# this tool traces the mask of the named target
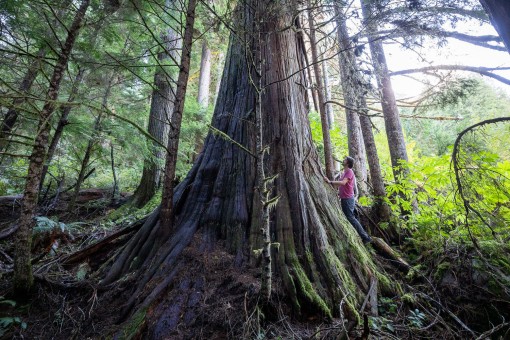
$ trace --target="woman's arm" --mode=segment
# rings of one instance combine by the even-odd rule
[[[333,185],[333,187],[337,188],[342,185],[344,185],[348,182],[348,178],[345,178],[340,181],[332,181],[330,180],[326,177],[323,178],[326,180],[327,184],[328,183],[332,185]]]

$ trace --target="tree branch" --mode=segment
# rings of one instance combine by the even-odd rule
[[[407,69],[398,71],[390,72],[390,76],[404,75],[413,73],[417,73],[431,71],[447,70],[452,71],[464,71],[476,73],[495,79],[505,84],[510,85],[510,79],[501,76],[493,73],[491,71],[505,70],[509,70],[510,67],[495,67],[491,68],[487,67],[478,67],[458,65],[436,65],[434,66],[429,66],[421,68],[411,69]]]

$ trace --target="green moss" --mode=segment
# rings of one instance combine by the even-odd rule
[[[139,332],[145,321],[145,318],[147,310],[146,308],[137,311],[130,319],[125,325],[121,331],[120,339],[125,340],[129,340],[134,338]]]
[[[416,298],[413,294],[407,293],[401,296],[402,301],[406,302],[406,303],[414,305],[416,302]]]
[[[293,281],[294,285],[298,287],[301,294],[303,294],[306,299],[316,307],[325,315],[329,318],[332,318],[331,308],[327,304],[324,300],[316,291],[305,272],[301,266],[298,259],[294,256],[289,257],[291,264],[291,271],[293,274]]]
[[[445,272],[449,270],[451,267],[451,263],[447,261],[446,261],[437,265],[436,268],[434,275],[436,279],[442,278]]]
[[[396,287],[396,285],[395,281],[390,280],[387,276],[382,273],[376,270],[375,274],[379,284],[379,288],[380,292],[386,295],[390,295],[395,294],[398,290]]]
[[[311,303],[317,307],[321,312],[329,318],[332,318],[332,314],[331,309],[320,295],[317,293],[300,264],[297,258],[293,258],[292,264],[292,268],[294,275],[294,284],[297,284],[301,292],[306,298]]]
[[[107,220],[119,224],[130,220],[135,221],[141,218],[150,213],[157,208],[161,201],[162,193],[160,189],[143,208],[137,209],[129,202],[123,205],[119,208],[113,211],[108,215]]]

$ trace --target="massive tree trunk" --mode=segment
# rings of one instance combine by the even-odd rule
[[[332,152],[332,147],[327,115],[326,116],[325,99],[325,95],[322,84],[323,84],[323,79],[317,50],[316,31],[314,24],[312,10],[310,7],[308,10],[308,22],[310,30],[310,36],[309,34],[312,56],[312,60],[316,81],[316,88],[322,129],[324,150],[325,166],[326,176],[332,180],[334,176],[333,172],[334,170]]]
[[[89,4],[89,0],[83,0],[68,31],[68,34],[57,61],[49,84],[49,88],[47,94],[47,99],[40,114],[38,130],[28,166],[28,174],[25,186],[23,202],[16,239],[13,286],[16,293],[20,295],[24,295],[31,290],[33,279],[31,261],[31,237],[33,218],[37,205],[40,180],[48,145],[48,139],[50,127],[50,118],[55,109],[55,101],[58,96],[61,81],[65,70],[73,47]]]
[[[343,98],[344,98],[347,127],[349,155],[355,159],[355,165],[353,169],[358,180],[358,185],[361,193],[366,195],[368,191],[367,184],[367,178],[366,153],[363,141],[363,136],[359,114],[359,109],[361,105],[360,97],[363,96],[363,85],[357,70],[356,61],[352,44],[347,30],[346,19],[344,14],[339,6],[335,6],[335,14],[337,18],[337,30],[338,42],[340,51],[339,56],[339,64],[341,72]]]
[[[20,96],[14,99],[11,107],[7,112],[0,127],[0,152],[4,151],[7,149],[9,142],[10,134],[15,125],[18,118],[18,112],[20,107],[24,104],[27,98],[22,95],[28,93],[40,70],[42,60],[45,56],[48,50],[47,46],[40,48],[36,55],[36,59],[30,65],[18,89]]]
[[[374,38],[378,30],[376,18],[374,16],[374,4],[369,0],[362,0],[362,10],[365,23],[369,38],[369,44],[374,68],[378,84],[380,94],[385,126],[390,152],[391,160],[394,176],[396,180],[402,175],[407,174],[407,169],[402,167],[401,161],[408,161],[407,151],[397,105],[388,69],[382,42],[380,39]]]
[[[169,124],[174,106],[175,96],[174,88],[175,80],[175,73],[170,69],[161,66],[157,68],[154,77],[154,88],[151,99],[151,104],[148,127],[148,132],[158,141],[165,146],[168,139],[168,134]],[[160,176],[161,172],[159,162],[163,157],[163,152],[160,145],[158,145],[153,141],[147,141],[150,145],[151,156],[145,159],[141,179],[139,184],[131,200],[132,204],[136,207],[140,208],[144,206],[154,195],[160,182]],[[163,41],[165,49],[159,53],[158,58],[161,65],[165,64],[173,60],[178,61],[180,58],[178,50],[181,48],[182,40],[178,32],[169,27],[167,34],[163,37]]]
[[[166,328],[158,330],[158,338],[169,336],[175,331],[176,323],[167,321],[172,308],[177,302],[160,297],[169,295],[169,287],[180,269],[189,265],[184,262],[183,251],[192,241],[196,248],[208,252],[219,239],[235,257],[237,266],[247,268],[251,259],[257,258],[254,251],[262,248],[263,241],[260,229],[264,224],[262,220],[257,176],[256,135],[254,124],[257,93],[253,81],[256,72],[251,51],[260,51],[262,63],[261,80],[264,90],[261,97],[262,142],[269,149],[264,154],[264,163],[267,176],[278,175],[272,181],[272,191],[279,199],[269,215],[271,243],[276,247],[273,260],[273,278],[294,308],[296,314],[321,314],[325,316],[338,315],[341,307],[348,318],[352,318],[365,295],[372,275],[379,275],[367,251],[362,245],[355,231],[343,217],[335,192],[326,185],[321,174],[321,163],[312,142],[304,99],[302,65],[298,56],[303,51],[298,45],[297,32],[291,28],[296,13],[288,10],[296,7],[294,2],[249,1],[240,2],[236,22],[242,25],[238,31],[243,34],[232,36],[219,95],[212,122],[214,132],[207,137],[203,152],[185,179],[176,188],[174,198],[175,230],[157,250],[155,256],[148,256],[161,227],[167,227],[166,222],[158,218],[159,211],[155,211],[114,262],[103,282],[106,284],[133,270],[140,269],[138,284],[127,303],[128,307],[136,306],[133,318],[144,316],[152,321],[147,324],[148,337],[155,337],[155,325],[165,324]],[[200,274],[192,270],[180,274],[192,279]],[[198,287],[194,294],[202,295],[205,291]],[[261,25],[260,32],[254,32],[257,22]],[[198,229],[202,237],[192,238]],[[177,321],[185,314],[178,311]]]
[[[480,0],[480,2],[488,14],[492,23],[496,29],[503,40],[506,47],[510,53],[510,3],[506,0]]]
[[[207,108],[209,104],[210,91],[211,69],[211,51],[205,38],[202,43],[202,50],[200,71],[199,82],[198,97],[198,101],[199,105],[203,108]]]

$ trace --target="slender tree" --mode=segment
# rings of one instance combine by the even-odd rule
[[[199,105],[203,108],[207,108],[209,104],[210,91],[211,73],[211,51],[208,45],[207,39],[202,41],[202,49],[200,70],[198,96],[198,101]]]
[[[366,108],[366,101],[362,94],[360,100],[361,102],[360,113],[359,117],[363,136],[364,145],[366,150],[370,176],[370,182],[373,195],[375,198],[375,202],[374,207],[380,221],[389,222],[391,215],[391,209],[385,201],[386,195],[386,189],[385,187],[379,160],[377,148],[373,133],[372,123],[368,115],[368,111]],[[393,234],[388,236],[394,239],[398,236],[393,229],[389,231]]]
[[[174,108],[172,115],[169,133],[168,144],[168,151],[165,166],[165,176],[163,184],[163,188],[160,218],[165,224],[164,233],[160,236],[167,237],[174,227],[173,197],[174,189],[174,182],[177,160],[181,124],[185,98],[187,88],[191,58],[191,51],[193,40],[193,30],[195,19],[195,14],[196,0],[190,0],[187,5],[186,20],[179,76],[178,77]]]
[[[325,60],[321,63],[322,69],[322,70],[325,98],[325,107],[328,124],[328,128],[331,130],[333,128],[334,118],[333,108],[331,103],[330,102],[332,99],[331,93],[331,89],[329,77],[327,65],[327,63]]]
[[[41,177],[40,187],[43,187],[45,178],[47,174],[49,166],[52,160],[63,133],[65,126],[69,124],[68,118],[73,106],[71,105],[62,105],[60,108],[61,113],[60,118],[58,122],[52,137],[48,150],[45,162],[42,172]],[[85,72],[85,68],[80,68],[71,87],[68,99],[68,103],[74,102],[78,93],[79,88],[83,80]]]
[[[224,54],[225,53],[222,52],[218,53],[216,71],[217,80],[214,95],[214,102],[216,102],[220,90],[222,74],[224,66],[225,58]]]
[[[159,64],[154,75],[154,87],[152,92],[148,128],[148,132],[158,141],[165,146],[168,140],[169,122],[171,118],[174,107],[175,95],[175,73],[170,68],[162,66],[168,63],[172,63],[180,59],[179,50],[182,44],[182,38],[178,32],[170,27],[163,37],[162,49],[158,55],[158,60]],[[138,186],[132,198],[132,204],[136,207],[141,208],[154,196],[160,182],[160,176],[161,172],[159,162],[163,157],[163,152],[160,146],[153,141],[149,141],[151,156],[145,159],[141,178]]]
[[[87,144],[78,175],[74,189],[74,193],[71,197],[68,207],[68,211],[72,212],[74,208],[77,199],[86,175],[87,174],[90,161],[94,147],[98,140],[98,135],[101,128],[101,124],[103,116],[106,111],[107,107],[108,99],[110,95],[113,84],[112,77],[107,82],[106,88],[102,100],[102,109],[97,115],[93,125],[92,132]]]
[[[347,126],[349,155],[355,159],[356,165],[353,169],[358,180],[358,185],[361,193],[367,195],[367,169],[366,165],[367,161],[365,147],[363,143],[363,135],[359,116],[360,98],[363,94],[364,90],[357,70],[354,50],[350,40],[347,28],[346,18],[342,8],[335,6],[335,10],[337,29],[338,43],[340,51],[339,56],[339,64],[341,73],[343,96],[346,109],[345,108]]]
[[[407,173],[406,169],[402,167],[401,161],[408,161],[406,146],[398,109],[388,69],[382,41],[376,38],[378,29],[378,25],[374,14],[377,1],[371,0],[362,0],[362,10],[366,29],[369,36],[369,45],[376,77],[380,94],[385,126],[390,152],[392,166],[394,175],[396,179]]]
[[[13,286],[15,290],[18,294],[23,295],[30,291],[33,284],[33,278],[31,262],[31,234],[33,221],[32,219],[36,210],[42,170],[48,147],[48,138],[50,127],[50,118],[55,109],[55,101],[58,96],[61,81],[76,39],[78,35],[89,4],[89,0],[82,0],[72,23],[68,29],[68,33],[57,60],[50,80],[45,103],[39,115],[39,123],[34,145],[30,158],[28,168],[28,174],[25,186],[23,202],[16,239]]]

